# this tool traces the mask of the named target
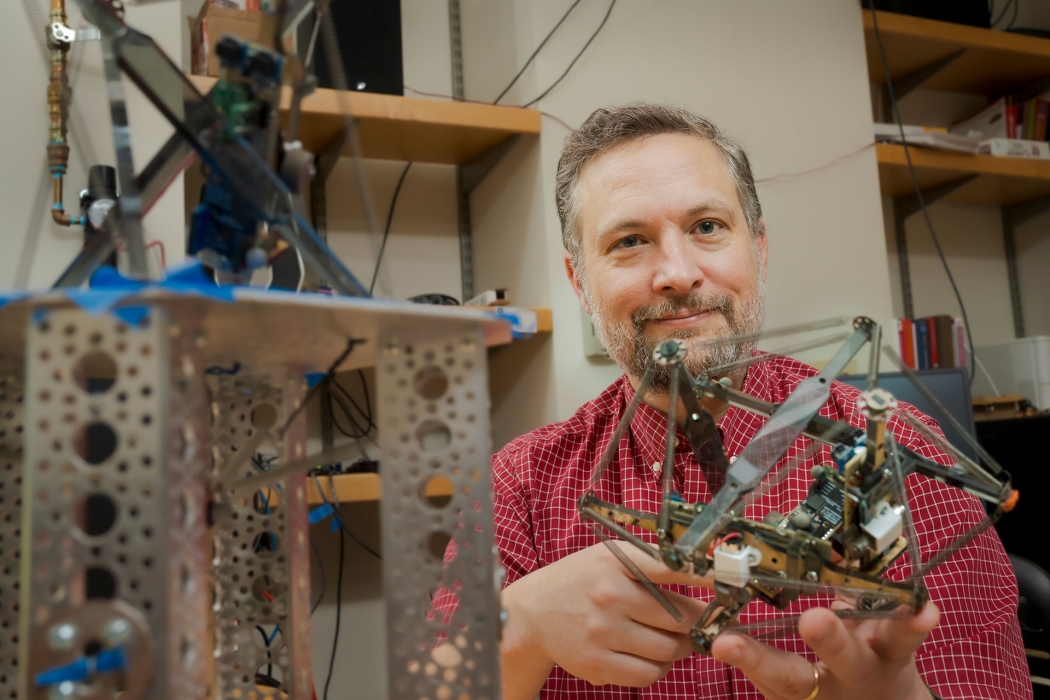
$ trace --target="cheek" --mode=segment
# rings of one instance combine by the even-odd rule
[[[750,245],[744,246],[735,246],[718,254],[710,255],[701,258],[701,265],[706,281],[723,290],[739,292],[752,289],[756,284],[759,276],[759,272],[754,251]]]
[[[648,278],[637,270],[617,268],[596,269],[594,276],[588,279],[592,297],[608,318],[629,318],[634,310],[650,302],[651,290],[648,284]]]

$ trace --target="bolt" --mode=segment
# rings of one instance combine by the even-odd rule
[[[662,357],[670,359],[674,357],[679,351],[679,343],[673,339],[669,339],[662,342],[659,347],[659,351]]]
[[[75,684],[70,681],[65,681],[52,687],[49,693],[49,700],[64,700],[68,698],[74,697],[76,689]]]
[[[127,641],[131,634],[131,627],[127,620],[121,618],[117,618],[110,621],[105,627],[104,634],[107,642],[113,647],[121,646]]]
[[[77,632],[76,627],[68,623],[64,623],[51,628],[49,636],[50,646],[55,650],[67,650],[71,649]]]
[[[819,577],[816,571],[811,570],[805,574],[805,578],[809,581],[814,582],[818,581]]]

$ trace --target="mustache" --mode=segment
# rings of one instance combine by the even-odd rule
[[[727,294],[704,295],[699,292],[692,292],[687,294],[670,296],[663,299],[635,310],[631,316],[631,321],[637,331],[641,332],[646,322],[675,315],[683,309],[695,313],[714,310],[720,311],[732,327],[734,323],[734,309],[732,301]]]

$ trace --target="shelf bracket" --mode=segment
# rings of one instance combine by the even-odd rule
[[[463,189],[469,194],[491,171],[502,158],[520,140],[520,134],[514,134],[497,144],[461,167],[463,175]]]
[[[1050,208],[1050,197],[1044,197],[1033,201],[1007,206],[1001,208],[1004,249],[1007,265],[1011,303],[1016,338],[1024,338],[1025,334],[1023,311],[1017,262],[1015,238],[1015,228]]]
[[[469,192],[471,188],[467,186],[468,179],[464,166],[457,166],[456,173],[457,205],[460,255],[462,301],[466,301],[474,297],[473,252]],[[459,0],[448,0],[452,86],[453,98],[460,101],[465,97],[463,69],[460,6]]]
[[[918,195],[912,194],[893,198],[894,222],[903,306],[904,318],[914,318],[914,306],[905,223],[908,218],[922,209]],[[977,175],[969,175],[922,190],[922,200],[927,207],[961,187],[976,179]]]
[[[905,76],[893,81],[894,94],[898,102],[967,52],[966,48],[919,68]],[[889,89],[884,83],[881,88],[884,120],[888,123],[892,123],[896,120],[892,110],[892,101],[889,96]]]

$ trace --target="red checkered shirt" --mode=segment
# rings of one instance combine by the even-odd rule
[[[634,391],[624,376],[566,421],[540,428],[511,442],[493,458],[495,530],[508,583],[599,541],[579,516],[575,506]],[[946,700],[1032,698],[1032,691],[1016,613],[1017,589],[1011,566],[994,529],[989,529],[926,578],[931,598],[942,610],[941,621],[917,653],[918,668],[924,681]],[[678,662],[664,678],[644,690],[613,686],[596,687],[555,666],[541,692],[543,699],[568,696],[612,700],[632,698],[759,698],[763,697],[738,670],[696,653]],[[666,416],[643,403],[620,442],[616,456],[595,492],[602,499],[652,513],[659,510]],[[912,474],[907,480],[908,497],[923,561],[934,555],[985,516],[981,503],[970,495],[927,478]],[[743,391],[774,403],[782,403],[799,382],[818,371],[792,359],[779,358],[750,367]],[[777,487],[750,507],[745,516],[759,520],[770,508],[786,514],[807,496],[811,466],[831,461],[827,447],[799,467]],[[675,486],[687,502],[708,503],[714,492],[680,432],[675,458]],[[732,458],[742,451],[767,419],[734,406],[718,424],[727,455]],[[836,382],[821,414],[863,428],[866,423],[856,407],[857,389]],[[943,464],[950,463],[945,455],[896,418],[888,426],[901,445]],[[818,603],[805,596],[781,611],[756,600],[740,614],[741,623],[796,614]],[[797,635],[772,642],[775,646],[815,661],[815,657]],[[706,601],[714,597],[711,590],[672,585],[671,589]],[[904,555],[885,574],[901,581],[910,569]],[[798,438],[784,458],[791,459],[805,449],[806,439]],[[922,415],[927,424],[936,427],[935,421]]]

